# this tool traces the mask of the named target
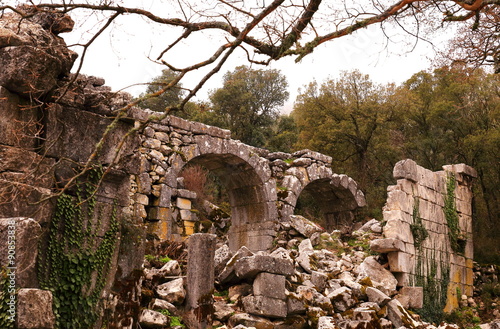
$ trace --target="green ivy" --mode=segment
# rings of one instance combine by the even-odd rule
[[[459,222],[459,218],[458,213],[456,209],[455,194],[455,189],[456,179],[453,173],[449,172],[447,175],[446,186],[446,194],[444,202],[444,206],[443,210],[447,222],[449,239],[452,250],[458,253],[463,254],[465,248],[464,239],[462,239],[460,232]]]
[[[97,208],[95,193],[102,174],[102,168],[97,168],[90,171],[85,183],[77,182],[75,195],[63,194],[58,198],[54,215],[49,228],[48,244],[45,253],[40,252],[38,274],[41,287],[53,292],[53,306],[58,328],[73,329],[87,329],[92,327],[98,318],[100,297],[105,284],[110,262],[116,244],[119,225],[116,216],[116,203],[112,208],[109,220],[103,220],[105,205],[101,203]],[[102,234],[104,223],[109,223],[109,228]]]
[[[7,275],[7,270],[3,266],[0,270],[0,328],[10,329],[14,327],[15,321],[12,320],[8,311],[10,307],[8,303],[11,299],[11,291],[9,291],[9,279]]]
[[[422,248],[421,247],[422,242],[429,236],[428,232],[424,226],[422,222],[422,218],[420,217],[419,210],[419,200],[416,196],[414,199],[413,216],[413,223],[409,225],[414,239],[414,246],[418,249]]]
[[[424,299],[423,304],[423,308],[419,310],[413,310],[421,316],[425,321],[432,322],[439,324],[443,320],[445,313],[443,311],[447,301],[447,291],[450,280],[450,270],[449,265],[444,262],[441,262],[441,278],[437,278],[438,268],[438,262],[436,259],[435,250],[430,250],[426,258],[427,271],[424,272],[424,267],[422,263],[424,260],[421,249],[417,255],[416,268],[416,286],[422,286]]]

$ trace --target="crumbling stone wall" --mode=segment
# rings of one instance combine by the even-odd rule
[[[148,228],[148,232],[157,236],[161,239],[180,239],[194,232],[193,227],[198,219],[192,210],[192,200],[196,198],[196,194],[184,189],[178,178],[181,171],[188,163],[201,165],[219,177],[228,192],[231,206],[231,226],[228,234],[230,248],[234,251],[245,245],[252,251],[269,249],[276,234],[276,222],[289,221],[289,216],[293,215],[294,207],[301,193],[306,189],[314,193],[321,202],[324,214],[331,223],[329,229],[333,229],[340,222],[352,222],[354,218],[354,211],[365,204],[364,196],[352,179],[344,175],[336,175],[331,170],[331,157],[309,150],[305,150],[290,154],[280,152],[272,153],[266,150],[250,146],[230,138],[230,131],[171,116],[159,121],[149,122],[139,135],[140,141],[140,173],[131,177],[131,212],[137,222],[146,221]],[[130,112],[131,117],[140,122],[146,122],[153,112],[136,108]]]
[[[388,198],[383,213],[385,224],[383,231],[386,240],[373,243],[372,250],[387,253],[390,269],[395,275],[400,287],[423,287],[425,297],[429,298],[428,303],[435,302],[434,307],[444,307],[445,311],[450,311],[457,306],[462,294],[472,297],[473,289],[472,195],[472,181],[477,175],[474,169],[463,164],[443,166],[443,171],[434,172],[417,165],[413,160],[404,160],[397,163],[394,168],[394,175],[398,184],[388,187]],[[458,222],[452,224],[446,214],[448,210]],[[447,205],[446,198],[453,201]],[[453,225],[457,225],[454,233]]]
[[[130,101],[130,96],[123,93],[113,93],[100,78],[70,75],[69,71],[76,57],[56,34],[69,30],[72,22],[65,16],[32,16],[29,20],[13,14],[4,16],[0,24],[0,202],[0,237],[4,236],[10,222],[15,221],[18,228],[16,235],[19,247],[17,267],[23,270],[17,281],[18,288],[34,288],[19,294],[19,303],[23,306],[22,296],[34,296],[50,304],[50,292],[36,290],[40,287],[36,274],[34,246],[47,240],[47,231],[54,212],[55,196],[82,168],[91,156],[94,164],[102,166],[107,172],[96,193],[98,207],[107,210],[115,207],[121,227],[103,295],[106,296],[104,316],[108,328],[135,328],[139,311],[140,279],[143,261],[146,232],[164,239],[181,239],[192,233],[196,218],[193,214],[191,201],[197,196],[182,187],[177,178],[186,164],[200,164],[220,177],[228,192],[232,211],[229,247],[235,251],[244,245],[252,251],[268,250],[277,232],[277,223],[288,222],[302,193],[311,192],[318,198],[328,230],[351,223],[356,209],[365,205],[364,195],[350,177],[333,173],[330,157],[306,149],[293,154],[273,153],[232,140],[229,131],[170,116],[160,121],[150,121],[152,111],[132,107],[120,120],[115,121],[118,110]],[[456,196],[461,232],[466,241],[464,255],[451,253],[447,241],[446,228],[438,209],[443,206],[442,200],[445,177],[444,173],[432,173],[407,161],[397,166],[396,178],[402,178],[391,190],[384,217],[388,223],[384,229],[386,237],[395,247],[387,249],[391,270],[397,274],[401,286],[417,285],[417,258],[421,256],[422,264],[434,259],[440,264],[450,263],[451,295],[456,285],[466,294],[470,293],[469,272],[472,255],[470,215],[470,182],[475,173],[468,166],[447,167],[457,178]],[[418,253],[410,230],[415,199],[419,200],[419,217],[430,236],[421,243],[423,254]],[[53,318],[48,317],[36,323],[17,323],[20,328],[32,326],[49,327]],[[0,243],[0,264],[7,263],[7,249]],[[26,314],[18,314],[19,319],[35,319],[27,314],[34,310],[24,308]],[[429,266],[423,265],[423,273],[428,273]],[[98,142],[102,147],[94,153]],[[115,128],[107,132],[112,122]]]

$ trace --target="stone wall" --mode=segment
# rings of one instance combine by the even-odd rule
[[[230,249],[236,250],[244,245],[253,251],[269,249],[276,234],[276,222],[288,221],[301,194],[305,189],[315,195],[322,206],[323,213],[332,230],[342,223],[351,224],[354,218],[354,210],[365,205],[364,196],[353,179],[343,175],[333,174],[331,167],[331,158],[317,152],[304,150],[291,154],[281,152],[271,153],[266,150],[250,146],[230,138],[230,131],[170,116],[160,121],[147,121],[155,113],[148,110],[133,108],[129,114],[136,122],[147,124],[139,133],[139,173],[131,177],[131,197],[130,212],[136,222],[146,222],[149,233],[155,235],[160,239],[171,239],[178,240],[193,233],[195,224],[199,220],[191,205],[197,194],[185,189],[178,175],[186,165],[200,165],[219,177],[228,194],[231,207],[231,226],[228,233]]]
[[[472,181],[476,174],[475,170],[463,164],[444,166],[443,171],[433,172],[417,165],[413,160],[404,160],[397,163],[393,170],[398,184],[388,187],[388,199],[383,211],[383,216],[386,223],[383,230],[386,239],[372,244],[373,250],[387,253],[390,270],[394,273],[401,287],[412,287],[419,286],[424,288],[424,296],[428,298],[427,303],[433,303],[437,307],[443,307],[448,312],[457,306],[462,294],[473,296],[473,262],[472,219]],[[453,231],[453,220],[456,220],[456,232]],[[448,209],[452,219],[445,214]],[[451,202],[447,204],[447,196]]]

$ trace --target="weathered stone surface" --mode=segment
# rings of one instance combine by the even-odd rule
[[[38,250],[39,249],[33,246],[38,246],[41,233],[41,227],[34,219],[20,217],[16,218],[0,218],[0,241],[4,241],[0,245],[0,262],[3,266],[15,268],[16,287],[31,288],[38,288],[38,283],[36,265]]]
[[[26,20],[16,13],[11,13],[4,16],[0,25],[3,30],[8,30],[17,36],[7,46],[0,48],[0,65],[3,69],[0,75],[0,85],[14,92],[35,97],[39,97],[55,87],[58,80],[62,76],[68,75],[77,54],[67,48],[63,39],[48,31],[32,20]]]
[[[359,277],[369,277],[376,288],[382,288],[386,291],[392,291],[396,289],[397,284],[397,280],[391,272],[384,268],[377,262],[373,256],[369,256],[360,265],[358,269],[359,273]]]
[[[219,275],[233,255],[233,254],[229,248],[225,243],[224,245],[217,249],[216,249],[214,257],[214,266],[215,274],[216,278]]]
[[[190,236],[188,240],[188,255],[187,284],[186,309],[194,316],[190,317],[188,322],[185,316],[184,319],[191,328],[206,328],[211,321],[210,317],[213,312],[213,302],[212,295],[214,288],[214,258],[216,242],[216,236],[213,234],[197,233]]]
[[[275,320],[274,323],[274,329],[304,329],[306,326],[306,321],[303,317],[296,315],[292,315],[283,320]]]
[[[141,327],[146,328],[162,328],[168,325],[169,321],[168,317],[156,311],[148,309],[144,309],[140,315],[139,320]]]
[[[12,146],[25,148],[26,149],[31,150],[36,147],[38,140],[38,135],[40,128],[39,116],[37,109],[25,104],[18,96],[12,93],[4,87],[0,85],[0,143]]]
[[[156,310],[168,310],[172,315],[176,315],[178,311],[178,309],[172,304],[164,300],[158,298],[154,298],[150,303],[148,306],[149,309]]]
[[[260,317],[244,313],[237,313],[230,318],[228,323],[230,327],[235,327],[239,325],[243,325],[247,327],[253,327],[257,329],[274,329],[273,323],[267,319]]]
[[[308,238],[310,238],[313,233],[323,231],[323,229],[316,224],[302,216],[298,215],[293,215],[291,216],[290,217],[290,223],[293,228],[298,232]]]
[[[287,313],[287,305],[285,301],[281,299],[277,299],[264,296],[247,296],[242,299],[243,305],[245,312],[256,315],[268,317],[273,318],[281,318],[286,317]]]
[[[257,275],[253,283],[253,294],[256,296],[264,296],[272,298],[280,299],[285,300],[286,297],[285,292],[285,285],[286,281],[285,276],[263,272],[258,274]]]
[[[306,301],[308,305],[310,305],[322,308],[324,310],[329,311],[333,309],[332,301],[331,303],[330,298],[325,296],[319,292],[313,287],[311,287],[304,285],[300,285],[302,286],[297,287],[296,292],[300,299]]]
[[[330,316],[323,316],[318,319],[318,324],[317,328],[320,329],[336,329],[338,328],[337,325],[335,318]]]
[[[159,268],[158,275],[165,277],[172,276],[177,276],[181,275],[181,269],[179,264],[177,260],[172,260],[164,264],[160,270]]]
[[[391,298],[381,291],[375,288],[371,287],[366,287],[365,291],[369,301],[377,304],[381,306],[383,306],[387,304],[391,299]]]
[[[401,240],[395,239],[387,238],[385,239],[377,239],[370,241],[370,249],[375,252],[386,253],[396,251],[404,251],[404,244]]]
[[[225,267],[222,271],[217,278],[217,279],[220,283],[224,283],[229,282],[235,279],[236,278],[235,269],[235,264],[239,259],[253,255],[253,251],[252,253],[247,247],[243,246],[242,246],[231,258],[227,263]]]
[[[423,287],[404,287],[399,290],[399,294],[403,296],[408,296],[409,300],[409,304],[408,307],[411,308],[415,309],[419,309],[423,307],[423,302],[424,294]]]
[[[234,312],[234,310],[232,306],[222,301],[216,301],[214,304],[214,319],[221,321],[226,321]]]
[[[387,317],[393,324],[397,328],[404,326],[409,328],[412,327],[417,327],[418,324],[412,317],[403,307],[397,299],[392,299],[387,305],[388,314]]]
[[[55,317],[52,308],[52,303],[53,297],[50,291],[28,288],[30,289],[19,289],[17,296],[17,328],[22,329],[53,329],[55,326]]]
[[[417,172],[417,166],[416,162],[410,159],[405,159],[407,160],[402,160],[396,163],[393,170],[393,174],[394,178],[398,179],[403,178],[416,182],[418,181]]]
[[[370,321],[374,321],[378,320],[378,318],[375,310],[364,307],[358,307],[354,309],[353,310],[352,319],[355,320]]]
[[[186,296],[186,292],[183,285],[183,278],[179,278],[160,285],[155,288],[159,297],[171,303],[175,304],[179,304],[183,302]]]
[[[235,263],[235,272],[238,278],[246,278],[246,279],[255,277],[258,273],[262,272],[266,272],[276,274],[285,275],[291,275],[294,271],[293,262],[286,259],[271,257],[273,256],[259,255],[255,255],[251,256],[242,258]]]
[[[290,293],[287,297],[287,313],[290,314],[302,314],[306,312],[306,308],[305,304],[303,300],[304,298],[299,294],[294,293]]]
[[[331,299],[332,303],[337,311],[344,312],[350,308],[357,303],[357,299],[352,295],[352,290],[346,287],[341,288],[337,289],[330,293],[327,297]]]

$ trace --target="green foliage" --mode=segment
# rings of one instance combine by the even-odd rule
[[[439,265],[436,259],[436,250],[430,250],[425,257],[421,248],[416,255],[416,266],[415,285],[423,287],[424,299],[423,304],[423,308],[418,310],[413,310],[417,313],[420,314],[425,321],[432,322],[439,324],[444,319],[444,313],[443,311],[447,301],[447,291],[450,280],[450,269],[449,264],[442,262]],[[440,267],[441,277],[438,277],[438,264]],[[423,266],[423,261],[426,261],[426,266]],[[426,273],[423,269],[427,269]]]
[[[180,326],[184,328],[186,326],[182,323],[182,319],[178,316],[171,316],[170,319],[170,325],[171,327]]]
[[[172,259],[167,256],[165,256],[163,257],[158,260],[163,263],[166,263],[172,260]]]
[[[428,232],[424,226],[423,225],[421,216],[420,218],[419,209],[419,198],[414,198],[413,217],[413,223],[409,225],[414,239],[414,244],[417,249],[421,248],[421,245],[424,240],[429,236]]]
[[[295,146],[298,142],[299,132],[298,128],[293,117],[288,115],[281,115],[275,122],[271,127],[272,135],[266,140],[265,148],[272,152],[276,152],[279,151],[284,152],[291,153],[295,150]]]
[[[8,303],[11,299],[12,292],[9,287],[9,279],[7,275],[8,274],[6,269],[2,267],[0,270],[0,328],[10,329],[15,327],[15,321],[13,321],[8,312],[9,310],[9,305]]]
[[[482,322],[480,318],[476,309],[469,307],[459,308],[454,310],[449,314],[446,315],[444,319],[449,323],[457,324],[460,328],[471,329],[475,329],[479,327],[478,325]]]
[[[148,108],[153,111],[160,112],[164,112],[166,108],[171,107],[177,105],[180,101],[183,93],[181,84],[176,85],[157,97],[146,98],[137,105],[143,108]],[[165,68],[165,70],[163,70],[161,75],[153,79],[148,86],[145,94],[141,94],[140,97],[144,97],[146,95],[155,93],[166,87],[171,82],[178,76],[178,74]]]
[[[40,251],[38,274],[40,284],[42,288],[53,292],[53,306],[58,328],[65,328],[84,329],[91,328],[98,318],[100,297],[105,284],[111,258],[113,254],[119,228],[119,224],[116,218],[116,206],[112,206],[111,210],[106,215],[104,205],[97,206],[95,193],[97,188],[97,183],[102,175],[102,168],[97,168],[89,171],[86,183],[77,183],[75,196],[65,193],[58,198],[55,212],[50,225],[48,242],[45,255]],[[103,233],[104,225],[110,226]],[[102,219],[109,216],[109,220]]]
[[[210,99],[213,105],[213,112],[217,118],[220,126],[231,130],[233,138],[238,139],[250,145],[261,147],[265,145],[272,132],[271,128],[279,115],[280,108],[288,97],[286,77],[277,70],[257,70],[244,66],[239,66],[232,72],[227,72],[224,76],[223,87],[211,92]]]
[[[456,209],[455,198],[455,187],[456,181],[455,177],[453,173],[447,173],[446,190],[445,203],[443,209],[447,223],[448,228],[448,232],[450,243],[452,250],[458,253],[463,254],[465,246],[464,240],[460,232],[459,221],[458,213]]]
[[[332,157],[332,166],[336,167],[336,172],[342,172],[354,178],[365,193],[368,203],[372,209],[381,209],[385,202],[386,186],[392,182],[392,173],[390,169],[401,157],[394,141],[398,118],[404,112],[399,110],[399,103],[393,85],[385,86],[374,84],[367,75],[362,74],[358,71],[343,73],[338,80],[328,80],[319,85],[315,82],[308,85],[306,89],[298,96],[292,115],[300,131],[299,140],[295,148],[307,148],[324,153]],[[371,217],[381,214],[377,210],[370,214],[365,214]]]

